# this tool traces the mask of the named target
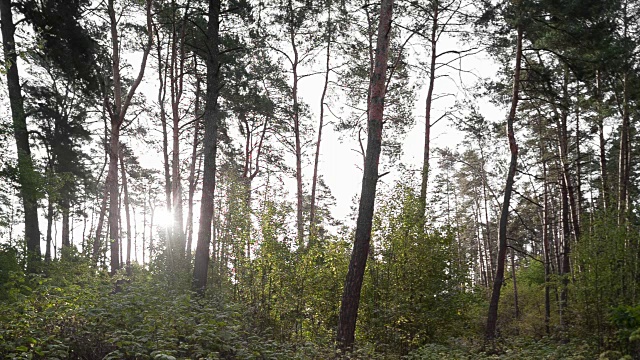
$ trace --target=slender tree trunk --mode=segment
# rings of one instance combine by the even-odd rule
[[[158,101],[160,109],[160,118],[162,130],[162,140],[163,160],[164,178],[165,202],[167,214],[171,214],[172,203],[171,194],[172,189],[168,145],[168,140],[167,119],[165,107],[167,85],[166,81],[169,67],[168,64],[168,52],[165,61],[166,66],[163,69],[162,56],[162,43],[160,40],[158,28],[156,30],[157,53],[158,63],[158,76],[159,80]],[[171,227],[167,226],[165,227],[166,239],[172,239]]]
[[[52,229],[54,210],[53,201],[49,197],[48,202],[46,220],[47,220],[46,241],[45,261],[51,261],[51,250],[50,248],[52,244]]]
[[[118,173],[117,169],[118,163],[118,156],[119,136],[120,126],[117,121],[112,121],[111,136],[109,154],[110,154],[109,167],[109,171],[112,176],[108,177],[109,181],[106,185],[109,189],[109,213],[108,217],[109,229],[109,238],[111,259],[110,264],[111,269],[110,271],[113,276],[120,267],[120,255],[119,218],[120,218],[119,205]]]
[[[298,98],[298,87],[299,77],[298,73],[299,57],[293,23],[297,20],[293,16],[292,2],[289,0],[289,6],[292,18],[290,20],[292,24],[290,34],[290,40],[294,55],[292,62],[293,80],[292,88],[293,108],[293,114],[292,114],[295,143],[296,170],[297,200],[296,212],[297,218],[297,239],[299,249],[303,248],[304,229],[303,216],[303,196],[302,169],[302,155],[300,127],[299,105]]]
[[[154,224],[155,206],[151,203],[151,199],[149,199],[150,215],[150,224],[149,245],[149,263],[151,264],[153,260],[154,252],[155,248],[154,247]]]
[[[131,263],[132,239],[131,228],[130,211],[130,207],[128,189],[128,183],[126,173],[126,169],[124,156],[121,144],[120,157],[120,164],[122,176],[123,192],[123,199],[124,203],[125,211],[127,238],[127,244],[126,248],[127,250],[126,263],[128,267]]]
[[[171,247],[174,258],[181,260],[185,258],[185,250],[186,246],[185,235],[183,225],[182,190],[182,181],[180,171],[180,119],[179,106],[181,102],[183,93],[184,65],[184,61],[185,55],[183,42],[184,38],[184,26],[181,26],[182,30],[182,35],[177,33],[175,26],[176,20],[174,19],[173,31],[171,47],[170,83],[172,114],[172,139],[173,143],[172,156],[172,186],[173,224],[172,228],[173,234]]]
[[[192,254],[193,226],[193,207],[194,197],[198,179],[196,175],[196,169],[199,174],[201,162],[199,161],[202,157],[198,157],[198,151],[201,113],[200,110],[200,100],[201,84],[199,76],[196,80],[195,103],[195,118],[193,140],[189,178],[188,199],[187,228],[187,239],[186,250],[187,262],[190,263]]]
[[[602,114],[603,110],[603,100],[601,84],[601,71],[598,71],[596,75],[596,86],[597,108],[597,122],[599,138],[599,158],[601,177],[601,191],[602,203],[604,210],[609,209],[609,198],[610,200],[607,169],[606,148],[606,142],[604,136],[604,115]]]
[[[219,28],[220,0],[209,0],[207,35],[209,45],[207,57],[207,81],[206,100],[204,116],[204,140],[203,144],[204,162],[203,184],[199,225],[198,236],[195,258],[193,281],[193,289],[203,294],[206,288],[211,237],[215,186],[217,142],[218,121],[217,104],[221,83],[219,71]]]
[[[62,239],[62,247],[63,249],[71,247],[71,242],[70,219],[70,207],[69,200],[63,193],[60,205],[62,216],[62,231],[61,235]]]
[[[511,267],[513,284],[514,298],[514,311],[515,319],[518,320],[520,316],[518,297],[517,282],[516,277],[515,256],[515,252],[512,248],[510,252],[511,258]]]
[[[629,179],[629,135],[630,123],[628,86],[629,78],[628,80],[629,74],[625,72],[623,80],[623,93],[622,116],[623,120],[620,132],[620,138],[618,170],[618,222],[620,225],[626,223],[627,213],[627,204],[626,204]]]
[[[337,341],[340,347],[345,350],[351,349],[353,345],[362,284],[369,251],[376,190],[378,178],[378,170],[382,139],[384,103],[386,89],[385,85],[389,47],[391,32],[391,23],[394,0],[383,0],[381,6],[377,37],[377,41],[374,70],[370,81],[371,95],[368,107],[368,135],[362,186],[356,230],[354,246],[344,287],[338,324]]]
[[[437,57],[437,37],[439,14],[439,0],[432,1],[433,11],[433,21],[430,41],[431,47],[431,54],[429,80],[429,85],[427,93],[425,112],[425,135],[423,161],[422,176],[420,198],[420,214],[424,216],[426,208],[426,198],[428,182],[429,168],[430,146],[431,112],[434,86],[435,82],[436,61]]]
[[[569,148],[568,139],[569,139],[567,122],[568,116],[569,101],[568,86],[568,69],[565,69],[565,73],[563,85],[563,101],[564,105],[560,112],[560,118],[558,122],[559,153],[561,162],[563,179],[565,184],[568,197],[573,234],[576,242],[577,243],[580,237],[580,231],[577,206],[577,202],[575,198],[573,183],[570,172],[570,169],[568,157]]]
[[[325,68],[325,74],[323,90],[320,100],[320,112],[314,164],[314,169],[312,183],[310,213],[310,229],[309,246],[311,246],[313,242],[317,240],[316,217],[316,195],[318,176],[318,168],[323,127],[324,125],[324,104],[329,82],[330,64],[332,28],[331,17],[331,2],[327,2],[327,7],[328,15],[326,35],[327,41]]]
[[[109,197],[109,186],[105,185],[103,193],[103,198],[101,202],[100,211],[98,218],[97,228],[95,234],[93,245],[92,254],[93,263],[97,264],[102,247],[101,238],[102,233],[102,229],[105,217],[107,206],[107,201]],[[106,178],[105,184],[109,184],[111,175],[109,172]]]
[[[569,222],[569,201],[567,185],[563,178],[560,182],[561,190],[562,212],[562,230],[563,234],[562,239],[563,250],[562,253],[562,261],[560,270],[560,274],[562,277],[562,287],[560,295],[560,304],[559,308],[560,314],[560,323],[562,327],[566,326],[565,310],[568,302],[568,288],[570,268],[570,260],[569,260],[571,248],[570,243],[570,231],[571,233]]]
[[[143,198],[143,222],[142,243],[142,264],[144,267],[145,261],[145,252],[146,240],[147,210],[148,207],[146,199]]]
[[[37,209],[38,181],[31,154],[23,97],[21,93],[20,79],[17,62],[17,55],[15,39],[15,25],[12,18],[12,7],[11,0],[0,0],[0,22],[6,70],[7,83],[12,119],[13,134],[15,140],[18,158],[18,181],[20,188],[20,195],[23,205],[25,231],[24,230],[27,253],[27,272],[37,272],[37,265],[41,260],[39,223]]]
[[[548,190],[546,159],[544,159],[544,153],[540,152],[543,159],[543,179],[544,183],[543,192],[543,242],[544,264],[544,271],[545,283],[544,287],[545,293],[545,326],[546,334],[550,335],[550,280],[551,268],[550,270],[551,262],[549,236],[549,213]]]
[[[512,191],[517,164],[518,147],[516,141],[513,125],[516,115],[518,102],[522,51],[522,41],[523,31],[519,24],[517,31],[517,41],[515,55],[515,61],[513,87],[511,106],[507,121],[507,131],[511,155],[510,163],[504,193],[504,197],[499,226],[499,246],[496,273],[494,280],[492,294],[489,307],[485,337],[486,340],[493,340],[496,335],[497,322],[500,293],[504,279],[505,258],[507,247],[507,228],[511,195]]]
[[[152,45],[153,36],[152,31],[151,6],[151,0],[146,0],[147,42],[144,49],[139,71],[127,94],[123,97],[120,69],[120,48],[117,19],[114,7],[114,0],[108,0],[107,6],[110,23],[110,29],[112,48],[113,106],[106,100],[111,122],[111,126],[109,154],[109,173],[111,177],[107,176],[107,185],[110,195],[109,218],[109,226],[111,250],[111,272],[112,276],[120,268],[119,253],[120,242],[119,233],[119,220],[118,201],[119,195],[118,178],[119,139],[121,127],[132,99],[143,78],[148,56]]]

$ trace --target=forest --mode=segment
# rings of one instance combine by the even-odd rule
[[[2,51],[0,58],[0,359],[640,359],[640,134],[640,0],[0,0]]]

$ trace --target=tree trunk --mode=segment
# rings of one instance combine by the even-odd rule
[[[143,196],[143,222],[142,243],[142,264],[144,267],[145,261],[145,256],[146,236],[147,214],[147,207],[148,207],[146,199],[145,200]]]
[[[510,252],[511,258],[511,267],[513,284],[514,298],[514,311],[515,319],[518,320],[520,316],[519,304],[518,299],[517,282],[516,278],[515,257],[515,252],[512,248]]]
[[[167,214],[171,214],[172,203],[171,196],[172,187],[171,182],[171,174],[169,158],[168,145],[167,117],[165,108],[167,83],[166,85],[167,74],[169,66],[167,64],[163,70],[162,57],[162,44],[159,35],[159,31],[156,29],[158,68],[159,87],[158,94],[158,101],[160,109],[160,118],[162,130],[162,140],[163,160],[164,178],[165,202]],[[165,226],[166,239],[172,239],[171,227]],[[168,63],[168,51],[167,53],[167,58],[164,64]]]
[[[126,169],[124,156],[121,145],[120,156],[120,161],[122,177],[123,191],[123,198],[125,210],[126,223],[127,231],[127,244],[126,248],[127,250],[126,263],[128,267],[131,262],[131,255],[132,243],[131,228],[130,211],[130,207],[128,191],[128,183],[126,175]]]
[[[172,176],[171,185],[173,198],[172,199],[173,210],[172,243],[170,247],[172,255],[175,260],[184,260],[186,244],[183,223],[182,192],[180,168],[180,118],[179,107],[182,99],[183,91],[184,67],[185,52],[184,51],[184,25],[180,34],[178,34],[175,27],[176,20],[174,18],[171,46],[170,83],[172,114],[172,139],[173,143],[172,156]]]
[[[369,251],[376,190],[378,178],[378,170],[382,139],[384,103],[386,89],[385,85],[391,29],[392,12],[394,0],[383,0],[380,9],[374,70],[370,82],[371,95],[368,107],[368,135],[361,193],[354,245],[343,292],[339,318],[337,336],[337,342],[344,351],[352,348],[354,341],[356,323],[361,291],[366,264]]]
[[[94,239],[92,253],[93,263],[97,264],[99,259],[100,254],[102,247],[101,238],[103,225],[107,207],[107,201],[109,197],[109,187],[106,185],[110,184],[110,177],[112,176],[109,172],[106,178],[105,185],[103,193],[103,197],[100,208],[100,214],[99,212],[97,227]]]
[[[46,240],[45,261],[51,261],[51,250],[50,248],[52,244],[52,226],[53,222],[54,210],[53,202],[49,196],[48,202],[46,219],[47,221]]]
[[[203,144],[204,162],[203,184],[197,245],[196,249],[193,279],[193,288],[202,295],[206,288],[211,237],[215,186],[217,142],[218,121],[217,106],[218,97],[221,85],[219,70],[219,30],[220,0],[209,0],[207,35],[209,44],[207,58],[207,83],[204,118],[204,140]]]
[[[568,139],[569,139],[567,122],[569,105],[568,82],[568,69],[565,69],[565,73],[563,85],[563,100],[564,105],[560,111],[560,118],[557,122],[559,143],[559,150],[562,169],[562,173],[567,192],[574,238],[577,244],[580,237],[580,231],[577,206],[577,202],[575,198],[572,178],[571,177],[568,156],[569,148]]]
[[[596,86],[597,108],[597,122],[599,138],[599,158],[601,177],[601,193],[603,209],[606,210],[609,208],[609,198],[610,200],[607,169],[606,150],[606,142],[604,136],[604,115],[602,114],[603,110],[603,99],[601,85],[601,71],[598,71],[596,75]]]
[[[14,35],[15,27],[12,17],[11,0],[0,0],[0,20],[4,55],[5,60],[7,83],[12,119],[13,133],[17,149],[18,163],[18,182],[20,189],[20,195],[23,205],[25,231],[24,231],[27,253],[27,272],[37,272],[37,265],[41,260],[39,223],[37,210],[38,178],[32,160],[24,106],[24,101],[21,91],[20,78],[17,63],[17,55]]]
[[[420,198],[420,212],[421,216],[424,216],[426,208],[426,199],[429,170],[430,144],[431,113],[432,102],[435,79],[437,52],[437,38],[439,7],[439,0],[432,1],[433,7],[433,21],[430,41],[431,45],[431,57],[430,64],[429,85],[427,93],[425,119],[425,136],[423,162],[421,187]]]
[[[119,136],[121,127],[132,99],[143,78],[148,56],[152,45],[152,33],[151,0],[146,0],[147,41],[143,54],[138,74],[126,95],[123,98],[120,68],[120,49],[117,20],[114,5],[114,0],[109,0],[107,5],[110,22],[110,28],[112,48],[113,99],[114,103],[112,108],[109,103],[107,109],[109,111],[111,122],[109,157],[109,173],[112,178],[107,177],[108,181],[106,185],[109,189],[110,198],[109,215],[111,254],[111,267],[110,271],[112,275],[120,268],[119,253],[120,242],[119,235],[119,221],[118,200],[119,196],[118,179]]]
[[[192,254],[193,226],[193,205],[195,192],[198,178],[196,174],[196,169],[199,174],[201,162],[199,162],[198,151],[201,113],[200,112],[200,102],[201,82],[199,76],[196,80],[195,103],[195,117],[193,141],[189,178],[188,199],[187,228],[187,237],[186,250],[187,262],[190,263]]]
[[[507,132],[511,155],[510,163],[506,182],[499,226],[499,244],[496,274],[494,278],[493,288],[488,313],[485,340],[493,340],[496,335],[498,309],[500,294],[504,279],[505,258],[507,247],[507,228],[510,202],[517,165],[518,148],[514,132],[513,125],[515,119],[518,102],[522,51],[522,41],[523,31],[519,24],[517,31],[517,41],[515,55],[515,61],[513,87],[511,106],[507,121]]]
[[[310,213],[310,227],[309,248],[312,244],[312,242],[316,241],[317,234],[316,223],[316,195],[318,175],[318,168],[320,153],[320,149],[322,137],[322,132],[324,124],[324,104],[329,82],[331,46],[331,2],[327,3],[328,16],[326,33],[327,41],[325,68],[325,74],[323,90],[320,100],[320,112],[316,148],[314,163],[314,169],[312,183]]]
[[[560,322],[561,326],[566,326],[565,307],[566,309],[568,298],[568,289],[570,266],[569,258],[571,249],[570,242],[570,231],[571,233],[569,222],[569,202],[567,185],[563,178],[560,182],[562,203],[562,229],[563,233],[562,240],[563,247],[562,256],[562,261],[560,269],[560,274],[562,278],[562,287],[560,297],[559,311],[560,315]]]
[[[63,197],[60,204],[62,216],[62,231],[61,235],[62,241],[62,247],[63,249],[71,247],[70,214],[70,205],[69,200],[63,193]]]
[[[292,62],[293,82],[292,87],[293,109],[292,117],[295,143],[296,171],[296,184],[297,188],[296,192],[297,200],[296,212],[297,230],[297,244],[300,250],[304,245],[303,241],[304,235],[303,210],[303,194],[302,171],[302,156],[299,109],[298,94],[298,84],[299,78],[298,74],[299,56],[296,43],[293,23],[297,20],[293,18],[292,4],[291,0],[289,2],[289,9],[291,13],[290,40],[294,55]]]
[[[629,74],[625,72],[623,80],[623,93],[622,116],[623,120],[620,132],[619,159],[618,168],[619,172],[618,177],[618,223],[621,225],[626,222],[627,214],[627,201],[626,203],[629,180],[629,135],[630,123],[628,86],[629,78],[628,80]]]
[[[542,130],[544,125],[541,124],[540,133],[540,156],[542,160],[543,174],[543,198],[542,231],[543,252],[544,262],[544,276],[545,282],[544,286],[545,294],[545,331],[548,336],[550,333],[550,285],[551,263],[549,233],[549,207],[548,192],[547,169],[547,162],[543,142],[542,143],[543,135]]]
[[[150,224],[149,245],[149,263],[151,264],[153,260],[154,250],[155,250],[154,245],[154,230],[153,232],[154,224],[154,219],[155,207],[152,203],[151,205],[151,199],[148,201],[150,202],[149,207],[150,205]]]

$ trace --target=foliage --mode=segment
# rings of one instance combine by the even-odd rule
[[[596,355],[595,351],[587,342],[581,342],[559,343],[553,340],[546,338],[537,341],[519,338],[510,338],[501,340],[499,352],[495,353],[484,350],[479,345],[463,341],[452,344],[444,345],[429,344],[422,347],[411,354],[406,358],[409,360],[430,360],[440,359],[445,360],[452,359],[461,360],[484,359],[501,359],[508,360],[524,359],[528,360],[545,359],[570,359],[574,360],[583,359],[593,359]]]
[[[472,292],[465,288],[467,281],[467,266],[458,256],[459,247],[452,229],[424,229],[419,218],[419,199],[415,190],[408,186],[400,184],[395,186],[389,194],[381,200],[374,222],[374,249],[370,256],[363,293],[362,314],[359,318],[359,335],[364,340],[379,343],[381,348],[402,353],[427,342],[442,341],[450,337],[464,334],[469,330],[467,326],[470,304],[477,300]]]

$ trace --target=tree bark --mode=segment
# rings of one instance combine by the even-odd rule
[[[540,128],[540,156],[542,160],[543,174],[543,192],[542,237],[543,246],[544,268],[544,273],[545,309],[545,331],[548,336],[550,333],[550,285],[551,263],[551,257],[549,235],[549,208],[548,191],[547,168],[547,164],[542,130],[544,126],[541,121]]]
[[[563,179],[565,184],[568,197],[573,234],[576,242],[577,243],[580,237],[579,216],[577,206],[577,202],[575,198],[574,191],[573,182],[571,177],[568,156],[569,148],[568,139],[569,139],[567,122],[568,116],[569,101],[568,86],[568,69],[565,69],[565,73],[563,85],[563,100],[564,105],[560,111],[560,118],[557,122],[559,143],[559,152],[561,162]]]
[[[606,148],[606,142],[604,136],[604,115],[602,114],[603,110],[603,99],[601,81],[601,71],[597,71],[596,78],[597,118],[597,122],[599,138],[599,161],[601,176],[601,195],[600,193],[603,209],[605,210],[609,208],[609,189],[607,169]]]
[[[289,19],[290,23],[290,41],[294,55],[292,61],[293,82],[292,87],[293,109],[292,117],[295,143],[296,171],[296,184],[297,188],[296,192],[297,200],[296,210],[297,232],[297,240],[299,249],[303,248],[304,229],[303,216],[303,194],[302,171],[302,156],[299,109],[298,92],[298,87],[299,77],[298,73],[299,57],[295,35],[295,27],[294,23],[297,19],[294,18],[294,13],[292,7],[292,1],[289,0],[288,6],[291,18]]]
[[[49,198],[48,201],[46,220],[47,220],[46,240],[45,261],[51,261],[51,250],[50,248],[52,244],[52,226],[53,222],[54,210],[53,202],[51,198]]]
[[[560,182],[561,190],[562,212],[562,249],[563,247],[561,267],[559,268],[562,279],[562,287],[560,295],[560,302],[559,306],[560,322],[561,326],[566,326],[565,309],[567,305],[568,297],[568,289],[570,266],[570,252],[571,250],[570,241],[569,208],[569,201],[567,185],[563,177]]]
[[[158,28],[156,30],[156,34],[158,66],[158,77],[159,81],[158,100],[160,111],[160,118],[162,130],[162,139],[163,161],[164,177],[165,205],[167,214],[171,214],[172,202],[171,192],[172,192],[170,163],[169,161],[168,140],[167,119],[165,107],[167,86],[166,82],[169,65],[166,65],[163,69],[162,56],[162,44],[160,40]],[[166,239],[172,238],[171,227],[167,226],[165,228]],[[165,59],[165,64],[168,63],[168,51],[167,53],[167,59]]]
[[[327,2],[327,7],[328,15],[326,35],[327,41],[325,68],[323,91],[320,100],[320,110],[316,148],[314,163],[314,169],[312,183],[310,213],[310,228],[309,247],[315,241],[317,236],[316,223],[316,195],[318,175],[318,168],[323,127],[324,125],[324,104],[329,83],[331,46],[331,2]]]
[[[437,38],[439,7],[439,0],[432,1],[433,7],[433,19],[431,36],[430,40],[431,46],[431,57],[430,64],[429,85],[427,95],[425,110],[425,132],[424,149],[422,175],[420,198],[420,213],[423,217],[426,209],[426,199],[428,180],[429,168],[430,146],[431,113],[433,93],[435,81],[435,77],[437,53]]]
[[[627,199],[627,195],[629,184],[629,135],[630,123],[628,86],[629,76],[627,72],[625,72],[623,80],[623,86],[622,123],[620,133],[619,158],[618,167],[618,224],[621,225],[626,222],[628,209]]]
[[[193,279],[193,288],[202,295],[206,289],[212,226],[215,185],[217,141],[218,121],[217,104],[221,83],[219,69],[219,30],[220,0],[209,0],[207,35],[209,43],[207,57],[207,83],[204,118],[204,140],[203,144],[204,162],[203,184],[197,245],[196,249]]]
[[[201,82],[199,76],[196,80],[195,103],[195,118],[193,140],[189,178],[188,198],[187,229],[187,237],[186,250],[187,262],[190,263],[192,254],[193,226],[193,204],[196,187],[199,176],[197,176],[196,171],[200,171],[200,164],[198,155],[198,151],[201,113],[200,112],[200,104]]]
[[[511,267],[513,284],[514,298],[514,311],[515,319],[518,320],[520,316],[518,297],[517,282],[516,277],[515,256],[515,252],[512,248],[510,252],[511,258]]]
[[[110,184],[110,178],[111,174],[108,173],[105,181],[105,185],[103,193],[103,198],[101,202],[100,211],[98,218],[97,228],[94,239],[92,253],[93,263],[97,264],[98,262],[102,245],[101,241],[102,229],[104,222],[107,206],[109,195],[109,187],[106,185]]]
[[[126,173],[126,169],[124,155],[121,144],[120,155],[120,164],[122,176],[123,192],[123,198],[125,210],[127,238],[127,244],[126,248],[127,250],[126,263],[128,267],[131,262],[131,255],[132,243],[131,230],[130,207],[128,189],[128,183]]]
[[[485,336],[485,340],[492,340],[496,337],[496,332],[500,292],[504,281],[505,259],[507,247],[507,228],[510,202],[517,165],[518,148],[514,132],[513,125],[516,115],[518,102],[522,51],[522,41],[523,33],[521,25],[519,25],[517,31],[513,88],[510,112],[507,119],[507,133],[509,142],[511,157],[506,182],[499,226],[499,244],[496,273],[494,280],[492,294],[489,307]]]
[[[63,249],[71,247],[70,211],[70,206],[69,199],[64,195],[60,202],[60,208],[62,216],[62,232],[61,230],[62,247]]]
[[[25,231],[24,231],[27,253],[27,272],[37,272],[37,265],[41,260],[39,223],[37,207],[38,185],[37,174],[32,161],[23,97],[21,91],[20,78],[17,63],[17,55],[15,39],[15,25],[12,18],[12,7],[11,0],[0,0],[0,23],[5,61],[7,83],[12,119],[13,133],[17,149],[18,163],[18,181],[20,189],[20,195],[23,205]]]
[[[108,109],[111,121],[111,128],[109,154],[109,173],[112,178],[107,177],[110,197],[109,212],[109,218],[111,253],[111,268],[109,272],[113,275],[121,266],[119,259],[120,255],[119,220],[118,201],[119,195],[118,178],[119,139],[121,127],[132,99],[143,78],[147,60],[152,44],[151,0],[146,0],[147,42],[144,49],[139,72],[137,76],[126,95],[123,98],[120,68],[120,49],[117,19],[114,7],[114,0],[109,0],[107,5],[110,22],[110,27],[112,47],[112,67],[114,99],[113,107],[109,105]]]
[[[383,0],[380,9],[374,70],[370,82],[371,95],[368,107],[368,135],[362,185],[357,222],[354,246],[344,287],[338,324],[337,341],[342,350],[348,350],[352,348],[354,342],[356,323],[361,291],[366,264],[369,251],[376,190],[378,178],[378,170],[382,139],[384,103],[386,88],[386,79],[387,65],[391,32],[391,23],[394,0]]]
[[[172,242],[170,247],[173,258],[177,260],[184,260],[186,244],[183,223],[182,192],[180,168],[180,119],[179,106],[181,102],[183,93],[184,67],[185,54],[184,47],[184,26],[181,26],[181,31],[179,35],[176,29],[176,19],[174,18],[171,44],[170,85],[172,113],[172,140],[173,144],[172,153],[172,178],[171,182],[173,211]]]

